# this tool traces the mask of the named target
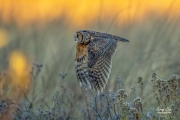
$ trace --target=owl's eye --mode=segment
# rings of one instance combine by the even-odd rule
[[[79,42],[82,42],[83,41],[83,37],[81,33],[77,33],[77,37],[79,40]]]

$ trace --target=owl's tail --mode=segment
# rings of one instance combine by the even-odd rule
[[[115,36],[114,37],[117,41],[128,42],[130,41],[126,39],[121,37]]]

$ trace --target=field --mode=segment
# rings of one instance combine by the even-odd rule
[[[48,119],[46,120],[61,119],[98,119],[102,120],[106,119],[139,120],[154,120],[162,119],[173,120],[180,119],[180,76],[180,55],[179,57],[180,49],[180,22],[179,1],[171,0],[147,1],[147,4],[141,0],[131,0],[127,1],[115,0],[111,2],[101,0],[69,1],[60,1],[56,0],[48,2],[44,0],[34,1],[27,0],[27,2],[20,0],[15,4],[8,0],[4,2],[0,0],[0,95],[0,119],[30,119],[34,120]],[[109,33],[128,39],[129,43],[118,42],[117,48],[112,60],[112,68],[109,81],[102,95],[97,95],[92,91],[86,91],[80,87],[75,74],[75,63],[76,43],[74,39],[75,32],[81,29],[85,29]],[[158,114],[157,111],[158,106],[164,109],[168,107],[172,110],[170,114]]]

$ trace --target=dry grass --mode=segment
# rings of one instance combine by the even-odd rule
[[[173,74],[179,75],[180,68],[179,45],[180,38],[179,37],[180,32],[179,23],[179,16],[168,17],[168,12],[161,16],[158,16],[154,13],[149,14],[145,19],[139,22],[130,19],[128,24],[117,26],[117,21],[116,17],[109,20],[96,19],[90,24],[82,28],[75,27],[65,23],[63,19],[58,19],[39,27],[36,23],[19,28],[15,23],[5,24],[0,20],[0,38],[8,39],[6,45],[0,46],[0,71],[6,75],[6,82],[3,82],[4,78],[4,74],[1,77],[1,102],[8,100],[12,98],[8,92],[9,88],[11,91],[19,89],[16,85],[12,90],[12,84],[13,79],[9,74],[9,62],[11,57],[11,53],[15,51],[20,51],[26,58],[28,66],[34,66],[32,71],[25,70],[27,73],[31,72],[30,77],[32,81],[27,90],[20,93],[20,100],[15,97],[13,99],[10,103],[15,102],[15,110],[20,109],[16,117],[22,113],[24,113],[25,117],[30,117],[30,119],[38,119],[54,117],[61,119],[104,119],[110,118],[111,119],[115,119],[121,116],[121,119],[128,119],[128,116],[134,116],[137,111],[139,118],[145,118],[146,115],[152,117],[145,119],[150,120],[153,116],[157,117],[159,115],[154,111],[159,104],[156,100],[154,94],[156,93],[161,96],[161,92],[157,91],[161,86],[156,86],[158,80],[154,80],[152,85],[151,78],[151,74],[155,72],[165,80],[169,87],[172,87],[168,81],[168,77]],[[111,33],[129,39],[130,43],[123,43],[119,42],[117,49],[113,57],[113,66],[108,84],[104,92],[104,96],[94,96],[88,91],[82,92],[77,82],[75,74],[75,67],[74,63],[75,55],[75,48],[76,44],[73,38],[74,32],[80,29],[89,29],[98,31]],[[127,107],[125,111],[121,111],[123,105],[114,106],[114,102],[121,101],[116,95],[120,95],[122,88],[128,96],[123,103]],[[168,116],[168,119],[176,119],[179,113],[179,111]],[[123,84],[125,85],[120,84],[120,89],[116,81],[118,77],[123,78]],[[140,102],[143,102],[143,111],[133,102]],[[169,104],[167,105],[176,105],[179,101],[175,102],[173,98],[169,100],[174,102]],[[106,100],[110,95],[113,99],[110,103]],[[103,107],[101,106],[100,98],[105,101]],[[164,97],[158,102],[165,102]],[[103,108],[111,104],[113,105],[109,108]],[[139,76],[143,77],[143,83],[140,78],[137,80]],[[176,93],[173,88],[169,88],[173,90],[173,96]],[[41,105],[40,111],[35,111]],[[21,115],[19,119],[25,119]],[[54,94],[59,90],[59,94]],[[150,109],[149,111],[149,106],[154,106]],[[108,91],[112,89],[112,93]],[[85,101],[87,97],[89,101]],[[81,115],[81,107],[83,111]],[[178,100],[176,96],[175,100]],[[57,103],[60,106],[56,106]],[[129,107],[128,104],[132,104]],[[131,111],[128,111],[130,107]],[[99,112],[97,112],[97,107]]]

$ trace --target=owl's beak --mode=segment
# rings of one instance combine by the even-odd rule
[[[74,39],[77,43],[78,42],[77,33],[74,35]]]

